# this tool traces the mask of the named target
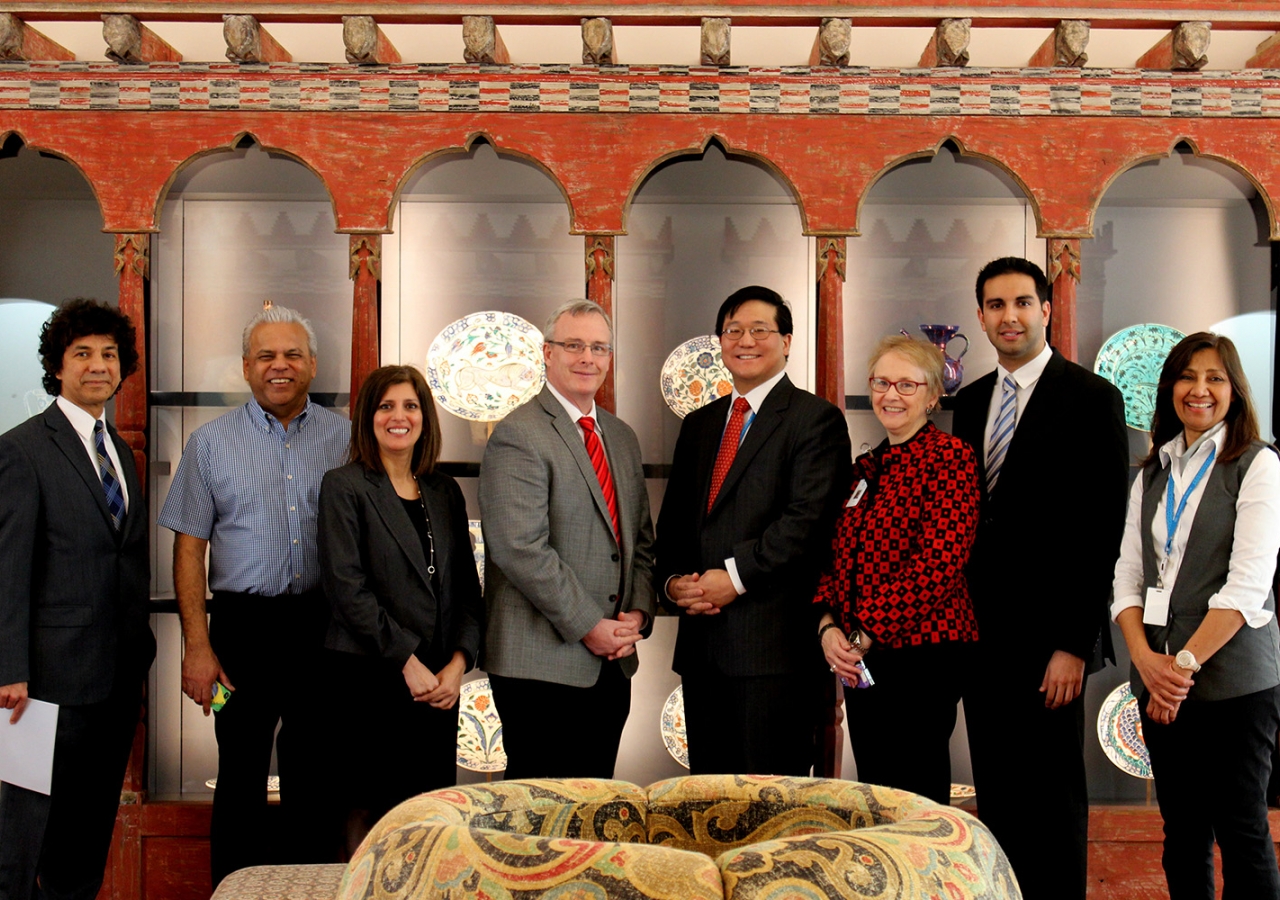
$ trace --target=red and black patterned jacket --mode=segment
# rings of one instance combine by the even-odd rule
[[[974,641],[979,636],[964,571],[978,526],[980,494],[976,457],[970,445],[928,423],[914,437],[899,445],[884,444],[856,459],[851,492],[865,479],[868,489],[855,507],[845,507],[836,527],[831,565],[819,582],[814,602],[829,606],[839,624],[849,632],[858,625],[880,645],[897,648],[949,641]]]

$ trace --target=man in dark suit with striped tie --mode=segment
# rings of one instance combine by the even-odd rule
[[[105,405],[138,365],[135,330],[128,317],[108,305],[81,299],[60,306],[42,330],[40,349],[46,391],[58,397],[48,409],[0,437],[0,711],[11,722],[18,722],[32,698],[59,705],[50,795],[7,784],[0,785],[0,899],[21,900],[44,897],[92,900],[102,883],[125,769],[141,709],[143,684],[156,649],[149,623],[149,560],[146,504],[130,449],[105,420]]]
[[[1083,758],[1085,674],[1091,662],[1098,669],[1111,654],[1106,609],[1126,511],[1128,445],[1121,394],[1113,385],[1063,357],[1045,342],[1051,310],[1047,280],[1038,265],[1012,257],[989,262],[977,278],[978,319],[998,354],[999,368],[961,390],[956,401],[953,433],[969,442],[978,454],[983,480],[983,511],[967,574],[980,628],[975,667],[965,674],[964,705],[980,814],[1007,853],[1027,900],[1085,897],[1088,800]]]

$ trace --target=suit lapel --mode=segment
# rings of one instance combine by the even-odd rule
[[[1033,452],[1024,448],[1037,445],[1056,412],[1062,408],[1058,400],[1061,376],[1065,368],[1065,359],[1055,350],[1052,356],[1034,387],[1032,394],[1017,423],[996,487],[997,492],[1012,469],[1013,476],[1010,480],[1017,484],[1019,471],[1029,463],[1034,463]]]
[[[120,535],[111,524],[111,518],[101,481],[89,457],[83,441],[55,401],[44,414],[46,424],[52,431],[51,438],[56,447],[68,460],[85,483],[101,513],[107,526],[113,534]],[[136,478],[128,485],[132,491]],[[131,493],[131,501],[138,495]],[[132,455],[130,451],[128,458],[132,463]]]
[[[750,465],[752,460],[784,420],[794,386],[786,375],[768,394],[742,440],[712,508],[719,506],[721,499],[731,493],[737,482]],[[717,455],[720,449],[718,440],[715,444]]]
[[[595,503],[597,510],[607,525],[609,532],[613,534],[612,519],[594,468],[587,453],[584,440],[578,429],[576,420],[572,420],[564,407],[548,388],[544,388],[538,398],[544,409],[552,418],[553,426],[564,442],[578,467]],[[604,438],[607,459],[608,434]]]
[[[418,535],[416,528],[406,512],[390,480],[384,473],[365,472],[366,484],[372,506],[376,509],[386,528],[426,585],[431,586],[424,549]]]

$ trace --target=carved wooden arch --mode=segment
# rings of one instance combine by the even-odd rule
[[[24,148],[50,155],[71,165],[76,172],[87,185],[97,205],[100,215],[105,219],[103,204],[96,185],[73,155],[61,151],[54,147],[34,143],[28,139],[20,128],[12,128],[5,131],[0,131],[0,145],[6,143],[10,137],[16,137],[22,144]],[[105,227],[102,231],[109,231]]]

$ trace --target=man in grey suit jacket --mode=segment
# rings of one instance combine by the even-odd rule
[[[547,383],[539,395],[508,415],[490,436],[481,470],[479,494],[486,548],[485,595],[488,619],[480,666],[490,674],[496,705],[502,717],[508,777],[612,777],[620,739],[630,708],[630,678],[636,670],[635,644],[651,629],[654,601],[651,579],[653,535],[638,440],[627,424],[595,405],[595,396],[606,376],[612,356],[612,325],[603,309],[590,301],[575,301],[558,308],[547,321],[544,346]],[[568,710],[591,710],[578,720],[572,745],[550,738],[546,726]]]
[[[135,330],[128,317],[107,305],[77,299],[58,308],[42,331],[40,346],[45,389],[58,399],[44,412],[0,436],[0,705],[16,723],[32,698],[59,705],[50,795],[7,784],[0,786],[0,899],[15,900],[48,897],[92,900],[102,884],[123,777],[141,707],[144,678],[156,651],[148,622],[149,566],[146,505],[131,451],[104,418],[104,406],[138,365]]]

